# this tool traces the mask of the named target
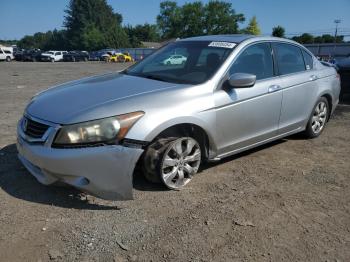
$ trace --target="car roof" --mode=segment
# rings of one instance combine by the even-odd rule
[[[294,41],[289,39],[270,36],[253,35],[241,34],[229,34],[225,35],[209,35],[193,37],[182,39],[176,40],[179,41],[205,41],[230,42],[238,44],[246,40],[251,40],[248,42],[261,41],[276,41],[288,43],[292,43],[300,46],[303,47],[303,46]]]
[[[209,35],[193,37],[182,39],[178,41],[217,41],[228,42],[239,43],[247,39],[257,37],[253,35],[241,34],[231,34],[226,35]]]

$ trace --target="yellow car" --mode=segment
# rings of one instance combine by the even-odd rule
[[[110,62],[133,62],[134,60],[129,53],[114,53],[116,54],[112,54],[109,59]]]

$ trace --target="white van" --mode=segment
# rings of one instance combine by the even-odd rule
[[[4,60],[8,62],[9,62],[14,59],[14,56],[12,50],[14,50],[10,47],[6,47],[2,46],[0,48],[0,61]]]

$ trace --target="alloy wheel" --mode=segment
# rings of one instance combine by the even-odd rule
[[[189,137],[180,138],[171,143],[165,153],[161,165],[161,178],[163,182],[168,188],[173,189],[179,189],[185,186],[192,178],[197,172],[200,164],[201,156],[201,152],[199,144],[194,139]]]
[[[317,134],[321,132],[325,125],[327,120],[327,115],[328,111],[326,103],[324,101],[320,101],[315,108],[312,119],[311,126],[314,133]]]

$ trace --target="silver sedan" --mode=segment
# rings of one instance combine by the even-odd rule
[[[159,182],[171,189],[180,189],[190,182],[203,161],[216,161],[239,152],[300,132],[310,139],[320,135],[338,103],[340,88],[339,76],[333,68],[324,66],[304,47],[286,39],[240,35],[223,35],[188,38],[171,43],[124,71],[87,78],[56,86],[36,95],[29,103],[18,125],[18,155],[24,166],[42,183],[47,185],[60,181],[105,199],[132,199],[133,175],[136,164],[142,168],[144,174],[151,182]],[[184,63],[171,64],[162,62],[175,55],[185,57]]]

